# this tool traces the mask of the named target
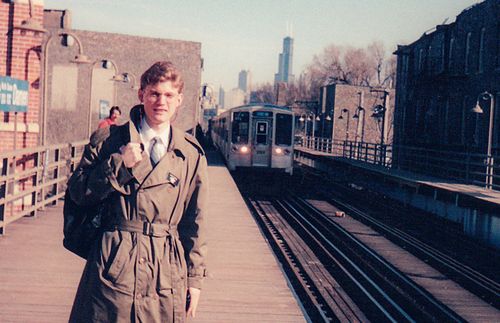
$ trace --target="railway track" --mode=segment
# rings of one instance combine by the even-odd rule
[[[365,184],[361,183],[352,184],[350,178],[341,178],[341,181],[325,179],[325,174],[307,170],[307,175],[302,175],[302,186],[307,187],[306,191],[314,191],[316,196],[343,210],[355,219],[369,226],[386,237],[394,243],[405,249],[497,309],[500,309],[500,285],[499,281],[500,255],[498,251],[464,235],[463,231],[460,225],[435,216],[388,198],[376,191],[364,188]],[[328,192],[317,187],[329,187]],[[367,187],[374,186],[368,183]]]
[[[361,243],[346,231],[301,199],[262,199],[248,198],[249,203],[257,217],[268,231],[268,239],[274,241],[275,249],[285,261],[288,273],[293,273],[292,282],[306,308],[312,321],[387,321],[391,322],[436,321],[464,321],[461,317],[442,304],[375,253]]]
[[[330,198],[329,202],[340,207],[347,212],[354,218],[368,225],[389,239],[421,259],[424,259],[428,264],[442,272],[465,288],[481,298],[496,308],[500,310],[500,284],[496,281],[445,253],[414,237],[400,229],[388,225],[365,212],[360,210],[354,206],[335,199]]]

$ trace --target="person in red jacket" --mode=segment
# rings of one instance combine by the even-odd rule
[[[117,123],[117,121],[121,115],[121,111],[119,107],[117,106],[113,106],[110,110],[108,118],[104,119],[99,123],[98,128],[103,128],[109,126],[118,124]]]

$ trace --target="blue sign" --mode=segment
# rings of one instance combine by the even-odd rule
[[[15,79],[7,76],[0,76],[0,111],[9,112],[27,112],[28,106],[28,101],[29,93],[28,91],[29,85],[28,81]]]

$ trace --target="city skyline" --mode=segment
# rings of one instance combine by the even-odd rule
[[[391,55],[397,44],[409,44],[416,40],[425,32],[444,22],[451,23],[463,9],[482,1],[468,0],[407,0],[403,2],[394,0],[383,0],[376,2],[365,0],[352,1],[340,0],[333,3],[327,0],[315,1],[314,6],[304,0],[257,1],[250,3],[237,3],[227,0],[221,0],[211,3],[193,0],[175,4],[170,1],[151,0],[142,2],[127,0],[112,0],[107,1],[89,0],[44,0],[46,9],[72,9],[73,28],[78,29],[201,42],[204,61],[203,82],[229,89],[237,86],[239,70],[251,70],[253,84],[272,83],[276,72],[277,56],[281,51],[282,40],[291,31],[289,26],[293,26],[294,50],[294,68],[296,76],[327,46],[333,43],[343,46],[365,47],[373,41],[382,41],[386,47],[387,55]]]

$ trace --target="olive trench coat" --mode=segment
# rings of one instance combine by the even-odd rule
[[[103,203],[104,211],[101,219],[103,231],[91,249],[77,292],[69,322],[184,322],[186,318],[186,287],[200,288],[206,272],[205,265],[206,247],[204,218],[207,198],[207,163],[202,149],[193,137],[171,126],[170,142],[166,153],[154,168],[147,153],[143,151],[142,160],[130,170],[124,166],[119,151],[120,147],[128,142],[141,142],[138,128],[144,107],[136,105],[131,112],[131,121],[121,126],[113,126],[97,130],[86,147],[80,163],[68,183],[70,197],[80,206]]]

